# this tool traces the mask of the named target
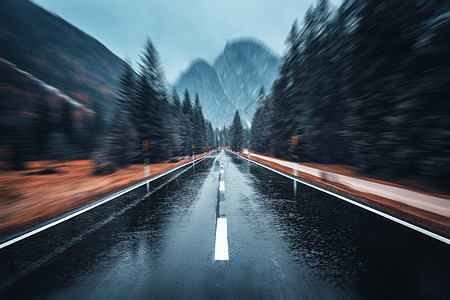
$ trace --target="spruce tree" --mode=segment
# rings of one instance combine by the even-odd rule
[[[35,115],[32,129],[33,133],[32,137],[34,146],[34,150],[38,158],[42,159],[45,152],[48,147],[51,131],[52,127],[49,112],[49,107],[47,99],[43,98],[39,98],[35,110]]]
[[[448,104],[449,86],[443,81],[450,68],[448,52],[450,48],[449,37],[448,5],[438,1],[423,1],[418,4],[413,1],[344,1],[339,9],[332,13],[327,0],[321,0],[306,13],[301,30],[295,21],[288,36],[279,76],[262,104],[257,110],[252,121],[252,149],[288,158],[295,154],[303,161],[312,161],[318,163],[341,163],[354,165],[360,172],[390,178],[411,177],[422,178],[441,185],[449,176],[449,140],[445,133],[449,132]],[[298,147],[291,144],[291,136],[298,136]],[[235,132],[230,127],[230,139]]]
[[[205,147],[205,139],[206,141],[205,132],[205,120],[203,115],[202,108],[200,102],[200,100],[197,93],[195,95],[195,104],[193,114],[194,136],[194,143],[196,147],[196,152],[198,153],[203,152],[203,147]]]
[[[135,115],[134,120],[140,141],[148,140],[149,146],[149,155],[151,161],[160,161],[169,158],[172,154],[172,150],[170,146],[170,125],[168,121],[170,112],[165,87],[165,78],[159,60],[159,56],[152,42],[148,38],[144,45],[144,49],[141,58],[139,75],[134,113]]]
[[[189,91],[186,89],[184,92],[183,104],[182,109],[183,114],[187,115],[191,115],[192,113],[192,103],[191,103]]]
[[[256,110],[255,114],[253,116],[250,134],[250,148],[255,151],[263,153],[266,152],[267,142],[267,134],[266,125],[268,128],[270,120],[267,113],[266,94],[264,86],[262,86],[260,90],[256,102],[260,105]]]
[[[183,103],[182,107],[183,117],[183,122],[182,120],[183,128],[182,135],[184,148],[183,149],[184,155],[192,154],[193,151],[192,146],[194,142],[193,136],[194,132],[193,122],[192,118],[193,112],[192,104],[190,98],[187,88],[184,93]],[[195,148],[195,143],[194,146]]]
[[[117,102],[117,107],[110,125],[110,129],[107,141],[108,157],[114,167],[126,167],[138,158],[138,136],[134,127],[130,121],[130,117],[132,116],[132,103],[135,98],[134,81],[134,72],[130,64],[126,62],[121,76],[118,81]]]
[[[184,124],[183,123],[183,115],[182,111],[180,98],[175,88],[173,88],[171,97],[172,99],[170,107],[171,107],[171,121],[170,119],[171,131],[170,133],[171,137],[171,141],[173,152],[173,154],[178,156],[183,155],[184,150],[183,129]]]
[[[65,100],[62,101],[61,116],[61,125],[62,131],[65,136],[65,137],[69,143],[73,144],[74,140],[74,134],[73,113],[73,109],[72,104]]]
[[[231,148],[235,151],[240,151],[242,148],[244,143],[243,128],[241,121],[240,114],[239,116],[239,111],[237,110],[234,117],[233,122],[229,130],[229,139]]]
[[[172,93],[172,104],[174,109],[173,110],[174,114],[179,115],[177,114],[181,113],[181,103],[180,98],[175,88],[173,88]]]

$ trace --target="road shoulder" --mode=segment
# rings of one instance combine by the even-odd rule
[[[387,182],[377,181],[359,176],[350,176],[347,171],[346,175],[315,168],[302,164],[275,158],[251,152],[245,151],[237,154],[287,174],[308,182],[335,192],[360,202],[407,221],[448,237],[450,236],[450,198],[442,195],[435,195],[410,189]]]

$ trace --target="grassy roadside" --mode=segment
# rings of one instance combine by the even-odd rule
[[[151,172],[149,177],[145,177],[143,164],[134,165],[118,170],[114,174],[102,175],[92,175],[93,161],[89,160],[67,161],[63,162],[35,161],[27,163],[27,171],[0,171],[0,238],[8,235],[99,199],[150,177],[160,174],[185,163],[192,161],[192,159],[184,159],[174,163],[158,163],[149,165]],[[38,173],[50,164],[58,173],[43,175]],[[208,154],[208,153],[196,155],[196,159]]]
[[[318,177],[305,173],[297,171],[295,176],[293,169],[270,161],[255,157],[250,155],[250,159],[257,162],[298,178],[333,191],[371,206],[395,216],[436,232],[448,237],[450,236],[450,219],[439,212],[425,210],[390,199],[356,190],[346,185],[335,182],[325,177]],[[368,181],[415,191],[427,195],[448,199],[448,209],[450,212],[450,197],[446,195],[428,193],[421,191],[415,190],[410,187],[365,177],[358,175],[352,168],[345,166],[310,164],[302,164],[303,165],[323,171],[332,172]],[[241,152],[235,153],[248,159],[248,155]]]

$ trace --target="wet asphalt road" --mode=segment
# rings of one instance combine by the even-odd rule
[[[59,299],[142,299],[206,298],[371,299],[446,299],[450,294],[450,246],[354,206],[341,200],[298,183],[224,151],[212,155],[201,162],[150,183],[150,195],[144,186],[60,224],[0,250],[0,299],[54,298]],[[217,218],[227,218],[229,261],[214,260]],[[218,192],[221,160],[224,166],[225,192]]]

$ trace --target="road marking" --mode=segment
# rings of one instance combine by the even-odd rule
[[[227,219],[225,218],[218,218],[217,221],[216,235],[215,250],[215,260],[229,260],[228,248],[227,231]]]
[[[273,168],[269,167],[265,165],[243,157],[243,158],[248,160],[256,164],[272,171],[286,177],[318,190],[338,198],[359,207],[381,216],[404,226],[433,238],[450,245],[450,239],[444,237],[433,232],[427,230],[416,225],[412,224],[388,214],[367,206],[363,204],[351,199],[315,185],[307,182],[300,179],[284,173]],[[239,156],[238,154],[232,153]]]
[[[219,187],[219,191],[225,191],[225,182],[222,180],[221,179]]]
[[[186,166],[190,165],[191,161],[184,164],[160,174],[136,184],[124,189],[117,192],[103,199],[96,203],[90,205],[82,209],[60,219],[54,221],[50,223],[37,228],[33,230],[18,236],[0,244],[0,249],[4,248],[22,240],[45,230],[61,223],[101,205],[114,199],[139,187],[150,182],[160,178]],[[198,162],[204,159],[214,153],[214,152],[195,160],[193,161]]]
[[[224,170],[222,170],[224,169],[220,170],[220,174],[224,174]]]

